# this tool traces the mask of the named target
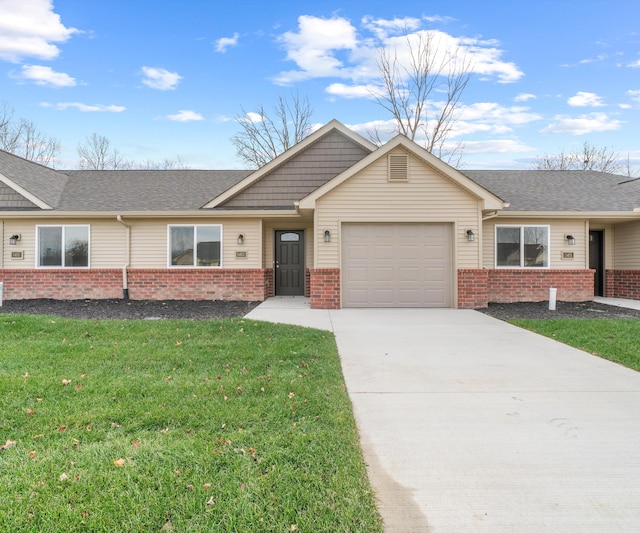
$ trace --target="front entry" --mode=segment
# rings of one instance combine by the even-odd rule
[[[589,268],[595,270],[594,279],[594,296],[604,296],[604,232],[600,230],[589,231]]]
[[[304,296],[305,292],[304,237],[304,230],[276,230],[275,235],[275,295],[280,296]]]

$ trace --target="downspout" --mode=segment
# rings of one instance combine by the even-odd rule
[[[117,215],[117,221],[125,227],[126,231],[126,262],[122,269],[122,276],[123,298],[125,301],[129,300],[128,281],[127,271],[130,264],[130,240],[131,230],[130,226],[126,224],[123,220],[121,215]]]

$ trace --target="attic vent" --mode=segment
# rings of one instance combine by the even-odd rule
[[[388,155],[388,181],[408,181],[408,155]]]

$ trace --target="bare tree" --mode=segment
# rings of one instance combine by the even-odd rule
[[[176,159],[165,158],[161,161],[154,161],[149,159],[136,165],[136,168],[140,170],[187,170],[191,168],[182,158],[181,156],[177,156]]]
[[[22,118],[14,119],[14,109],[5,102],[0,105],[0,149],[4,150],[29,160],[45,165],[54,166],[61,147],[58,139],[47,135],[39,129],[34,122]]]
[[[243,107],[241,116],[235,118],[242,130],[231,138],[239,158],[253,168],[258,168],[264,165],[303,139],[311,133],[313,110],[306,97],[302,98],[296,93],[290,100],[281,96],[270,114],[261,104],[255,112],[247,112]]]
[[[133,166],[131,162],[124,159],[121,153],[115,148],[111,148],[111,143],[107,137],[94,133],[76,146],[79,159],[79,168],[85,170],[116,170],[129,169]]]
[[[458,118],[456,112],[462,95],[470,80],[472,65],[465,52],[460,47],[453,49],[444,49],[437,35],[431,32],[422,31],[405,37],[406,50],[381,48],[378,53],[377,64],[381,80],[381,87],[371,94],[380,106],[390,113],[395,123],[395,132],[406,135],[410,139],[416,141],[423,139],[423,145],[429,152],[448,161],[458,158],[462,147],[458,144],[452,146],[448,143]],[[373,132],[370,136],[373,142],[380,142],[380,132]]]
[[[611,173],[618,173],[626,171],[631,175],[632,171],[631,167],[622,160],[618,151],[606,146],[598,147],[586,141],[585,141],[580,149],[570,152],[563,150],[555,154],[545,154],[537,158],[532,164],[532,168],[539,170],[592,170]]]

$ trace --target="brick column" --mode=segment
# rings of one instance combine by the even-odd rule
[[[340,269],[336,268],[322,268],[318,269],[309,269],[310,287],[310,291],[309,295],[311,308],[316,309],[338,309],[341,307],[340,290]]]
[[[473,309],[486,308],[488,305],[488,270],[484,269],[458,269],[458,308],[465,309]]]

